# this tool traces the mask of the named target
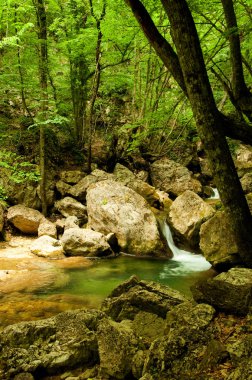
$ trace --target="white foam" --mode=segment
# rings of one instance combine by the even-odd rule
[[[161,227],[162,232],[167,242],[167,243],[173,254],[173,261],[179,263],[173,268],[169,267],[169,270],[174,271],[174,274],[182,273],[183,272],[187,273],[193,271],[197,272],[207,270],[212,266],[202,255],[193,253],[183,250],[182,250],[175,246],[171,231],[168,224],[166,222],[162,222]]]

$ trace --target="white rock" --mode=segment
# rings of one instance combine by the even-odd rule
[[[64,258],[64,251],[61,242],[49,236],[44,235],[35,240],[32,244],[30,248],[32,253],[38,256],[47,258],[58,259]]]
[[[68,228],[64,233],[61,239],[62,244],[65,252],[68,256],[84,256],[93,257],[106,256],[112,254],[112,251],[107,241],[105,236],[101,233],[94,231],[90,229],[74,228]]]
[[[29,234],[37,234],[38,232],[39,225],[41,221],[44,217],[39,211],[29,208],[21,204],[10,207],[8,210],[7,216],[7,220],[12,223],[15,227],[21,231],[21,232]]]
[[[142,196],[118,182],[107,180],[95,184],[89,187],[87,194],[88,226],[106,235],[111,232],[115,233],[119,245],[124,252],[141,256],[147,255],[154,256],[167,256],[166,249],[161,241],[155,216]]]

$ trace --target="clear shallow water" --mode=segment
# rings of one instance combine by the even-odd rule
[[[95,260],[91,266],[78,269],[59,269],[60,280],[32,291],[30,287],[22,291],[7,293],[4,295],[0,295],[0,328],[17,322],[33,320],[50,317],[60,312],[83,307],[88,308],[99,308],[104,298],[119,284],[133,275],[137,275],[140,279],[160,282],[180,291],[185,294],[190,296],[190,286],[198,280],[204,278],[210,277],[214,274],[212,270],[204,271],[200,270],[200,265],[197,265],[197,256],[195,256],[195,264],[192,268],[192,261],[190,257],[190,263],[172,260],[155,260],[147,258],[138,258],[130,256],[121,256],[114,259],[105,259]],[[40,273],[37,271],[30,274],[33,276],[43,276],[43,271]]]
[[[197,271],[197,255],[195,255],[195,266],[191,265],[187,266],[187,263],[173,260],[156,260],[145,258],[138,258],[130,256],[122,256],[115,259],[104,259],[95,261],[93,265],[86,269],[75,269],[67,270],[69,277],[68,283],[61,289],[45,289],[38,293],[46,295],[65,292],[64,293],[81,296],[102,300],[119,284],[133,275],[137,275],[140,279],[145,280],[156,281],[174,288],[190,296],[190,286],[196,281],[201,278],[211,276],[212,271]]]
[[[22,278],[16,284],[8,280],[7,285],[12,285],[0,291],[0,327],[17,322],[44,318],[52,316],[62,311],[84,307],[89,308],[99,308],[104,298],[108,296],[115,287],[133,275],[137,275],[139,279],[159,282],[180,291],[186,295],[191,296],[190,288],[197,280],[213,276],[215,272],[210,269],[210,265],[203,256],[194,254],[180,249],[175,246],[169,226],[162,221],[161,229],[173,254],[173,259],[159,259],[141,258],[129,255],[122,255],[113,259],[103,259],[88,261],[75,263],[73,267],[55,266],[51,268],[53,262],[44,261],[33,264],[29,271],[25,272],[28,276]],[[69,262],[70,258],[65,260]]]

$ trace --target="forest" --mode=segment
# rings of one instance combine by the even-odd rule
[[[221,0],[217,1],[179,0],[1,0],[0,9],[0,364],[0,378],[4,380],[73,380],[106,380],[125,379],[158,380],[206,379],[248,380],[251,375],[252,236],[252,60],[251,45],[252,6],[250,0]]]

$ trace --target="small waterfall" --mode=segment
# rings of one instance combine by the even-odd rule
[[[212,189],[214,193],[213,195],[208,198],[210,199],[220,199],[219,193],[217,188],[212,188]]]
[[[172,260],[181,264],[183,268],[179,268],[182,269],[193,271],[199,271],[208,270],[211,266],[211,265],[202,255],[193,253],[183,250],[182,250],[175,246],[175,245],[169,225],[164,221],[163,220],[160,224],[161,230],[167,242],[167,243],[173,254],[173,256]]]
[[[173,254],[173,259],[179,261],[183,256],[188,254],[189,252],[182,250],[175,246],[175,245],[170,228],[168,224],[164,221],[161,225],[161,230],[167,242],[167,243]]]

